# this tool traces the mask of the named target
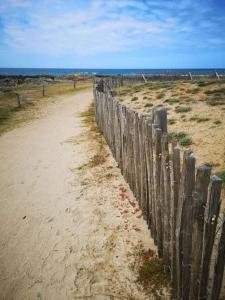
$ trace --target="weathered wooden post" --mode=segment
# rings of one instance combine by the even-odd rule
[[[208,280],[210,267],[210,261],[214,242],[216,229],[220,206],[221,201],[220,199],[222,183],[221,179],[214,174],[210,179],[210,183],[208,195],[208,202],[205,217],[204,239],[203,242],[203,256],[201,274],[200,291],[199,295],[200,299],[206,300],[208,296],[207,293]]]
[[[45,85],[43,83],[42,88],[42,95],[44,98],[45,94]]]
[[[153,120],[154,124],[157,124],[162,131],[162,133],[167,133],[167,111],[165,107],[156,107],[153,111]]]
[[[191,72],[189,72],[188,75],[190,80],[194,79],[193,78]]]
[[[183,207],[182,222],[181,220],[183,232],[182,237],[182,248],[183,253],[182,266],[182,300],[189,300],[190,285],[191,271],[191,260],[192,238],[192,229],[190,225],[190,220],[192,217],[193,198],[193,194],[195,182],[195,157],[191,154],[184,157],[185,171],[184,169],[183,194]]]
[[[217,259],[214,268],[214,275],[212,291],[211,296],[211,300],[218,300],[220,295],[221,285],[222,287],[223,278],[225,263],[225,212],[223,216],[223,221],[221,231],[220,242],[219,240],[218,248]]]
[[[178,269],[177,266],[177,257],[178,255],[176,245],[176,229],[177,223],[178,205],[179,201],[180,179],[181,175],[180,168],[180,150],[176,145],[176,143],[173,143],[172,148],[172,173],[171,194],[172,201],[171,206],[171,218],[172,222],[171,227],[172,252],[171,271],[173,287],[174,291],[174,295],[176,295],[178,287],[177,278]]]
[[[192,212],[192,201],[193,203],[192,194],[194,189],[195,177],[195,159],[190,149],[184,150],[183,161],[183,167],[179,194],[180,192],[177,211],[176,238],[177,266],[177,287],[178,299],[188,299],[189,294],[190,282],[190,270],[191,248],[191,231],[190,220]]]
[[[216,72],[215,71],[215,75],[217,79],[220,79],[220,77],[218,73]]]
[[[17,107],[20,108],[22,107],[21,102],[21,95],[18,93],[16,93],[17,101]]]
[[[160,199],[162,195],[160,194],[161,188],[161,173],[162,153],[162,131],[160,128],[156,128],[154,133],[155,159],[155,170],[154,174],[155,192],[156,215],[156,221],[157,241],[158,251],[159,257],[163,257],[163,236],[162,217],[162,212],[161,203]]]
[[[211,166],[210,168],[207,164],[202,164],[197,170],[196,185],[195,190],[193,194],[193,216],[191,221],[192,227],[192,250],[191,273],[191,283],[190,298],[191,300],[198,299],[199,288],[200,282],[201,268],[202,256],[203,242],[204,222],[204,218],[205,208],[207,201],[208,186],[210,181]]]
[[[74,86],[73,84],[75,90],[76,86],[76,79],[74,79]]]

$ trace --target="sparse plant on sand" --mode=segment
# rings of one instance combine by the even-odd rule
[[[195,115],[190,118],[191,121],[195,121],[199,123],[209,121],[210,119],[210,118],[202,116]]]
[[[183,113],[191,111],[191,107],[179,106],[178,105],[175,109],[175,112],[178,113]]]
[[[131,101],[137,101],[138,99],[138,97],[136,96],[132,98]]]

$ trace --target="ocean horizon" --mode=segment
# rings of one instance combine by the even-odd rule
[[[177,69],[173,68],[169,69],[167,68],[163,69],[161,68],[157,69],[153,69],[145,68],[147,69],[139,68],[141,69],[136,68],[128,69],[124,68],[120,69],[102,68],[103,69],[91,68],[0,68],[0,75],[6,75],[10,76],[17,75],[31,76],[38,75],[49,75],[58,76],[75,74],[79,73],[83,73],[89,75],[125,75],[146,74],[166,74],[164,73],[173,74],[187,74],[189,71],[193,74],[213,74],[217,72],[225,75],[225,68],[193,68]]]

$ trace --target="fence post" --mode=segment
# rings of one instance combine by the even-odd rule
[[[153,120],[154,124],[155,124],[159,125],[160,129],[161,127],[162,133],[167,133],[167,111],[165,107],[158,107],[153,110]]]
[[[192,252],[191,275],[191,281],[190,300],[198,299],[199,288],[200,282],[201,266],[202,256],[203,243],[204,221],[204,216],[205,208],[207,201],[207,197],[208,187],[210,179],[211,168],[208,165],[204,164],[197,169],[196,184],[195,190],[193,195],[194,200],[193,205],[193,219],[189,221],[191,221],[192,227]]]
[[[220,77],[218,73],[216,72],[215,71],[215,75],[217,79],[220,79]]]
[[[195,174],[195,159],[190,150],[188,149],[184,151],[183,160],[183,167],[181,180],[180,191],[177,216],[176,237],[177,259],[177,273],[178,299],[188,299],[190,283],[190,267],[191,245],[191,227],[189,221],[191,216],[192,204],[192,193],[194,188]]]
[[[45,94],[45,87],[43,83],[42,88],[42,95],[44,98]]]
[[[176,295],[178,287],[177,282],[177,274],[178,270],[177,265],[177,257],[178,255],[176,247],[176,230],[177,222],[178,202],[179,198],[180,180],[180,149],[174,145],[173,144],[172,151],[172,171],[171,192],[171,219],[172,221],[171,228],[172,252],[171,269],[172,280],[174,293]]]
[[[21,102],[21,97],[19,93],[16,93],[17,103],[17,107],[20,108],[22,107]]]
[[[202,262],[201,275],[200,290],[199,297],[202,299],[207,299],[207,288],[210,266],[210,261],[214,242],[218,216],[220,207],[220,198],[222,183],[221,179],[214,174],[210,179],[210,183],[208,195],[207,207],[205,217],[204,239],[203,242],[203,258]]]
[[[182,225],[183,229],[182,246],[183,250],[182,271],[182,300],[188,300],[189,298],[190,287],[191,267],[190,268],[191,262],[192,236],[192,230],[191,226],[190,221],[192,217],[193,199],[193,193],[195,181],[195,157],[191,154],[183,158],[184,160],[185,167],[184,174],[184,178],[183,182],[184,186],[183,197],[183,204]]]
[[[74,79],[74,84],[73,85],[75,90],[76,86],[76,79]]]
[[[156,127],[155,132],[155,138],[154,136],[155,142],[155,175],[154,173],[155,178],[154,182],[155,186],[155,191],[156,211],[156,223],[157,241],[158,251],[159,257],[162,257],[163,253],[163,249],[162,224],[162,213],[160,197],[161,183],[161,170],[162,150],[162,130]]]
[[[212,291],[211,296],[211,300],[218,300],[219,298],[221,288],[222,284],[224,271],[225,263],[225,212],[223,216],[223,221],[221,231],[221,235],[220,240],[218,245],[218,249],[217,258],[214,268],[214,275]]]
[[[151,230],[152,237],[154,238],[155,234],[154,232],[155,228],[154,229],[155,223],[154,205],[153,196],[154,192],[153,183],[153,163],[152,142],[153,144],[152,137],[152,121],[149,117],[149,119],[145,120],[146,132],[146,145],[145,143],[146,150],[146,157],[147,169],[148,189],[149,213],[148,211],[148,221],[149,227]]]
[[[168,137],[167,133],[164,133],[162,139],[162,151],[163,171],[164,183],[164,187],[162,186],[164,189],[164,208],[165,212],[164,217],[164,251],[165,255],[164,259],[165,263],[169,269],[171,266],[172,245],[171,234],[171,190],[170,161],[169,146],[168,141]]]

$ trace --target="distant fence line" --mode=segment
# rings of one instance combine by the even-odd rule
[[[31,100],[32,100],[33,95],[38,94],[42,97],[48,96],[50,91],[52,94],[52,88],[57,85],[57,87],[67,87],[70,85],[75,91],[78,86],[79,88],[79,84],[85,82],[85,81],[86,80],[82,79],[77,80],[77,79],[64,80],[46,81],[47,76],[44,80],[41,76],[43,80],[40,82],[23,82],[19,84],[15,81],[12,85],[12,81],[10,86],[5,85],[4,83],[0,82],[0,93],[7,95],[5,96],[10,95],[11,98],[13,94],[17,104],[17,108],[21,108],[26,101]],[[25,83],[25,87],[20,88],[20,84],[22,84]],[[28,77],[34,79],[39,78],[41,77],[39,76],[36,77]]]
[[[207,74],[193,74],[190,72],[187,74],[175,74],[171,73],[153,74],[146,74],[126,75],[122,75],[108,76],[100,75],[95,77],[94,80],[96,82],[98,77],[103,78],[108,84],[111,88],[113,88],[126,84],[133,84],[142,82],[155,81],[171,81],[182,80],[186,81],[190,80],[215,79],[221,79],[225,78],[225,74],[216,72]]]
[[[120,85],[122,81],[115,81],[107,79],[95,83],[94,90],[95,111],[97,124],[103,134],[122,173],[139,203],[149,227],[152,236],[158,248],[158,254],[170,272],[174,294],[174,298],[185,300],[198,300],[206,299],[215,300],[219,299],[222,284],[225,258],[225,216],[224,216],[213,274],[213,283],[211,287],[209,280],[210,268],[220,208],[220,199],[222,180],[216,176],[211,174],[211,168],[206,163],[195,169],[195,157],[189,149],[185,150],[181,160],[180,155],[180,148],[174,141],[169,148],[167,128],[167,114],[166,109],[162,107],[154,109],[153,116],[139,116],[137,112],[118,102],[113,96],[111,88]]]

